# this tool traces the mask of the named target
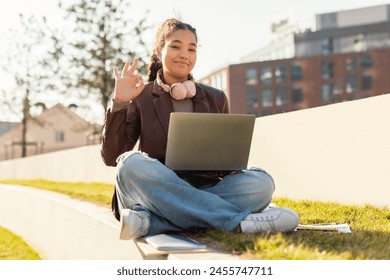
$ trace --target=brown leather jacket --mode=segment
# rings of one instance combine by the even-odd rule
[[[165,156],[170,113],[174,111],[170,95],[168,94],[154,81],[147,84],[141,94],[136,98],[126,107],[116,112],[112,112],[108,110],[105,123],[101,153],[102,158],[105,164],[109,166],[116,166],[116,160],[118,156],[127,151],[131,151],[139,139],[139,149],[147,154],[163,163],[165,162]],[[201,84],[196,84],[196,94],[193,98],[194,111],[201,113],[229,113],[229,106],[226,95],[220,90]],[[214,174],[193,172],[178,174],[178,175],[193,184],[198,186],[218,181],[218,177]],[[114,194],[112,205],[113,207],[114,215],[118,218],[116,195]]]
[[[147,84],[141,94],[136,98],[125,108],[116,112],[107,111],[101,153],[104,163],[109,166],[116,166],[116,160],[118,156],[125,152],[133,149],[139,138],[139,149],[147,154],[163,163],[165,162],[165,156],[170,113],[174,111],[170,95],[165,92],[157,84],[157,82],[152,82]],[[200,84],[196,84],[197,93],[193,98],[194,112],[215,113],[229,113],[229,108],[226,96],[223,92],[214,88]]]

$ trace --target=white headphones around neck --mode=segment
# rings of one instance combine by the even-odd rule
[[[161,77],[162,73],[162,69],[160,69],[157,73],[157,84],[161,87],[175,99],[178,100],[182,100],[186,98],[192,98],[196,93],[196,88],[195,84],[193,80],[188,80],[182,83],[175,83],[170,86],[166,84],[163,83]]]

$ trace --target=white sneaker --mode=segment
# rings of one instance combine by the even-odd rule
[[[120,239],[125,240],[136,239],[143,236],[147,235],[149,231],[150,219],[150,214],[146,211],[135,211],[128,209],[121,209],[120,226]]]
[[[291,210],[286,208],[275,207],[273,208],[269,208],[259,213],[249,214],[245,219],[241,221],[240,225],[241,227],[241,231],[245,233],[252,233],[269,232],[273,233],[278,232],[289,232],[294,231],[297,227],[299,223],[299,218],[298,214]]]

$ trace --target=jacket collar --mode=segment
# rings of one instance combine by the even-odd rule
[[[158,85],[156,79],[153,83],[153,88],[152,93],[156,98],[153,99],[153,104],[158,117],[160,122],[166,133],[168,133],[168,130],[170,114],[173,112],[173,107],[170,94],[168,94]],[[205,93],[201,87],[196,83],[196,95],[192,98],[194,106],[194,112],[205,113],[209,113],[209,104]]]

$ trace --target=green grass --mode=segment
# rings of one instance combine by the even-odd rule
[[[342,223],[349,223],[352,233],[300,231],[289,234],[236,234],[228,233],[218,230],[210,230],[197,232],[193,235],[199,240],[205,242],[212,247],[238,254],[245,259],[303,259],[307,260],[328,259],[338,260],[339,259],[390,260],[390,209],[386,207],[376,207],[368,205],[345,205],[337,203],[332,203],[304,200],[293,200],[285,198],[276,198],[272,201],[279,206],[288,207],[300,214],[302,224],[335,222]],[[64,193],[72,197],[90,201],[97,204],[109,207],[113,189],[113,184],[83,183],[65,183],[42,180],[25,181],[19,180],[0,181],[0,183],[5,183],[23,185]]]
[[[0,183],[8,184],[12,184],[32,187],[45,190],[52,191],[64,194],[74,198],[91,202],[96,204],[100,206],[109,206],[110,204],[114,188],[114,184],[95,183],[69,182],[57,182],[40,179],[38,180],[0,180]]]
[[[300,231],[289,234],[231,234],[220,231],[209,231],[198,236],[203,240],[213,242],[224,249],[241,254],[243,258],[258,259],[302,259],[307,260],[328,259],[337,260],[341,259],[348,260],[362,259],[367,260],[390,260],[390,209],[374,207],[369,205],[359,206],[348,206],[342,204],[303,200],[295,201],[284,198],[276,198],[273,202],[281,206],[289,207],[299,213],[302,224],[335,222],[342,223],[349,223],[352,233]]]
[[[0,260],[39,260],[40,258],[38,254],[26,243],[22,239],[3,227],[0,227]]]

